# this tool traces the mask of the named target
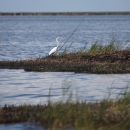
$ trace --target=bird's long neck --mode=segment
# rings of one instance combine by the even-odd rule
[[[57,38],[56,40],[57,44],[57,48],[59,46],[59,42]]]

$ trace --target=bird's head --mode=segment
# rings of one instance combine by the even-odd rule
[[[57,37],[56,40],[57,41],[62,40],[62,38],[61,37]]]

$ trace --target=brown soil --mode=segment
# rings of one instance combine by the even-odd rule
[[[49,72],[67,72],[86,73],[130,73],[130,51],[116,51],[112,53],[100,54],[95,54],[91,55],[83,53],[82,54],[76,53],[62,55],[54,56],[49,56],[41,58],[35,59],[31,59],[15,61],[0,61],[0,68],[3,69],[23,69],[27,71]]]

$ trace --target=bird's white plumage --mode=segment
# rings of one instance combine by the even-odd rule
[[[51,50],[49,53],[49,55],[53,55],[57,50],[58,49],[59,41],[58,42],[59,38],[60,37],[56,38],[57,46],[52,49]]]
[[[49,55],[51,55],[55,53],[57,49],[57,47],[54,47],[49,53]]]

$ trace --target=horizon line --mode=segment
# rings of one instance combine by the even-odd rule
[[[69,12],[65,11],[67,12],[0,12],[0,15],[130,15],[130,11],[92,11],[84,12],[86,11],[82,12],[84,11],[78,12],[79,11],[75,12]]]

